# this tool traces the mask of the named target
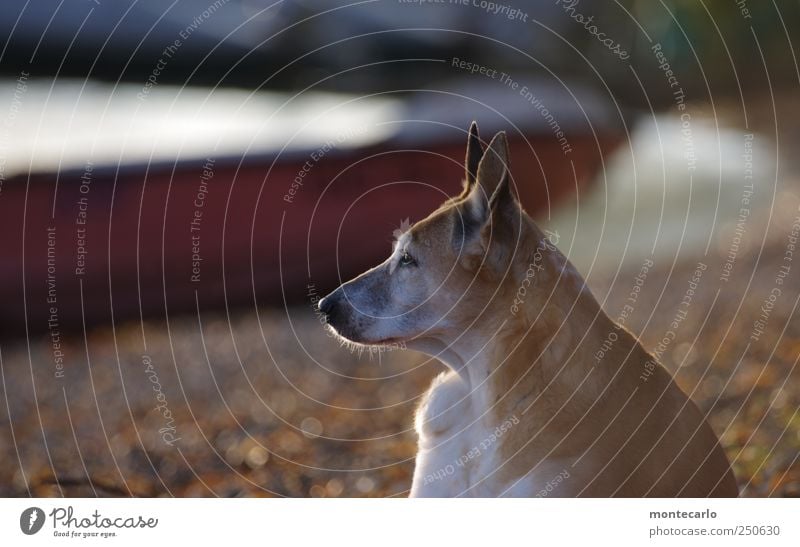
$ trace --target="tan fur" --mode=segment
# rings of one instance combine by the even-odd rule
[[[552,496],[732,496],[739,494],[727,460],[716,437],[697,408],[630,333],[612,323],[567,259],[549,242],[512,195],[505,135],[496,135],[485,152],[477,149],[477,127],[473,125],[467,155],[467,179],[465,192],[413,226],[394,255],[383,264],[339,288],[319,305],[329,314],[331,328],[347,339],[360,343],[406,342],[408,346],[441,358],[452,370],[437,381],[423,404],[416,424],[421,437],[420,457],[457,441],[469,447],[473,438],[514,417],[519,422],[500,437],[487,453],[466,465],[458,486],[467,495],[540,495],[549,478],[561,473],[569,476],[552,489]],[[593,356],[612,331],[618,339],[598,364]],[[513,304],[525,279],[529,282],[522,302]],[[398,252],[413,257],[414,265],[400,265]],[[414,476],[419,495],[425,495],[424,478]],[[461,439],[448,430],[461,431]]]

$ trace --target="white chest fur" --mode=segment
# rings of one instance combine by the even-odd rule
[[[519,421],[516,416],[510,416],[493,424],[493,414],[486,412],[488,405],[481,399],[481,388],[471,390],[466,382],[453,372],[446,372],[438,376],[425,396],[417,413],[415,425],[419,440],[415,471],[411,491],[411,497],[481,497],[496,496],[504,490],[493,476],[500,462],[496,454],[501,436],[508,434]]]

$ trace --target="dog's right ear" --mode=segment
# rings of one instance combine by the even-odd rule
[[[470,126],[467,144],[467,148],[465,162],[465,167],[466,175],[464,187],[461,197],[466,197],[471,191],[474,186],[477,179],[478,167],[484,154],[484,149],[480,139],[477,123],[473,121]]]

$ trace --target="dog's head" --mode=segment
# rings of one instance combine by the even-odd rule
[[[505,133],[497,133],[484,151],[474,122],[469,131],[466,158],[466,178],[463,194],[448,201],[428,217],[414,225],[397,238],[392,254],[382,263],[339,287],[319,302],[319,310],[326,315],[328,326],[348,341],[364,344],[412,343],[432,339],[448,344],[484,318],[508,316],[520,283],[520,274],[527,268],[531,241],[535,247],[542,236],[522,209],[512,193],[508,165],[508,146]],[[531,229],[538,237],[531,238]]]

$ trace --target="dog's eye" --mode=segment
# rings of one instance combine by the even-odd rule
[[[406,251],[404,251],[400,258],[399,263],[404,266],[412,265],[416,265],[416,260]]]

